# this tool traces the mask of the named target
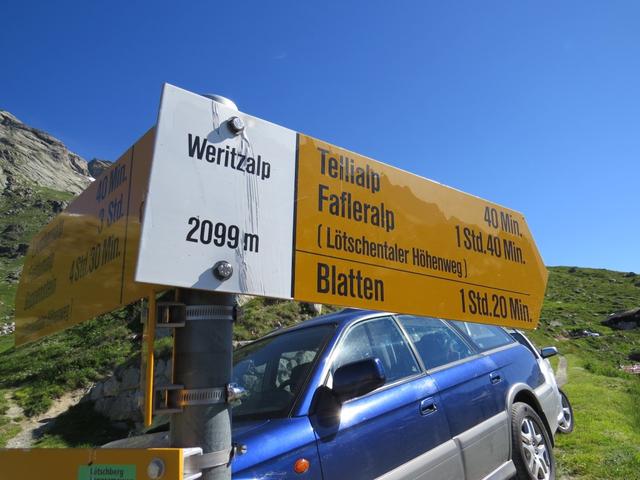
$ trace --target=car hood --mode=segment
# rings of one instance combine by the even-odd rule
[[[101,448],[170,448],[170,435],[168,431],[159,432],[135,436],[113,441],[103,445]],[[258,421],[247,421],[234,423],[232,429],[232,435],[233,441],[237,443],[247,436],[248,432],[266,426],[270,420],[260,420]]]
[[[253,420],[249,421],[234,421],[232,424],[232,436],[234,442],[238,442],[242,439],[247,437],[247,434],[253,430],[263,428],[267,426],[270,422],[270,420]]]

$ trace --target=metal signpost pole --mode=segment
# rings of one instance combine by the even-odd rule
[[[181,289],[179,293],[179,301],[186,305],[185,327],[175,329],[174,358],[174,383],[182,385],[183,389],[179,391],[177,400],[183,411],[171,415],[170,438],[172,447],[201,447],[204,455],[193,457],[194,463],[185,465],[185,474],[202,471],[202,480],[230,480],[233,449],[231,438],[231,407],[229,403],[228,392],[232,371],[232,334],[236,300],[233,294]],[[224,281],[233,274],[231,266],[224,261],[213,266],[212,275]],[[230,100],[214,95],[204,95],[215,101],[237,109]]]
[[[185,471],[203,471],[203,480],[231,480],[231,408],[227,400],[227,386],[230,382],[232,369],[232,330],[235,300],[235,295],[191,290],[180,290],[180,301],[186,305],[185,327],[175,329],[174,360],[174,382],[183,386],[178,395],[178,404],[183,407],[182,413],[172,413],[170,435],[172,447],[201,447],[204,455],[193,457],[197,464],[185,466]]]

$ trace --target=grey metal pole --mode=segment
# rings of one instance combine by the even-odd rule
[[[171,445],[176,448],[201,447],[205,457],[213,452],[220,452],[213,457],[218,459],[202,464],[204,480],[226,480],[231,479],[230,455],[232,446],[231,437],[231,409],[223,393],[231,380],[232,368],[232,324],[235,295],[191,290],[180,290],[180,301],[187,305],[185,327],[175,329],[174,360],[174,382],[184,386],[183,394],[180,399],[184,409],[181,413],[172,414],[170,432]],[[222,465],[210,467],[212,463]]]
[[[180,448],[199,447],[204,451],[199,464],[189,466],[203,472],[202,480],[230,480],[232,451],[231,407],[227,401],[226,388],[230,384],[232,372],[232,338],[235,295],[186,289],[180,289],[179,300],[186,305],[185,327],[175,329],[174,358],[174,384],[184,385],[177,402],[183,407],[183,412],[172,414],[170,428],[171,446]],[[223,97],[208,94],[204,96],[238,110],[233,102]],[[220,267],[217,263],[212,274],[229,273],[223,270],[230,265],[222,263]]]

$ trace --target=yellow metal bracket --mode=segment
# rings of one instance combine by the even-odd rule
[[[142,363],[141,371],[144,372],[144,384],[142,385],[144,397],[143,404],[143,414],[145,427],[149,427],[152,423],[153,415],[154,389],[154,348],[157,313],[156,296],[153,292],[148,298],[148,305],[146,319],[144,323],[143,338],[143,349],[141,357]]]
[[[174,293],[174,301],[157,301],[155,292],[147,298],[147,310],[142,312],[143,330],[143,339],[141,359],[141,389],[144,397],[141,404],[145,427],[152,426],[154,414],[168,414],[182,412],[182,408],[171,407],[175,402],[170,401],[170,397],[176,396],[172,393],[183,389],[183,385],[173,385],[173,377],[170,384],[157,387],[154,383],[155,371],[154,346],[157,330],[168,328],[174,330],[184,326],[185,318],[185,305],[178,301],[178,294],[177,289]],[[175,359],[173,353],[176,349],[172,347],[171,364],[172,373]],[[175,332],[173,338],[175,344]]]

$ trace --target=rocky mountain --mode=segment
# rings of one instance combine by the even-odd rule
[[[24,259],[31,238],[54,216],[62,211],[73,197],[86,188],[110,163],[104,160],[95,159],[89,162],[71,151],[59,140],[47,133],[25,124],[9,112],[0,110],[0,329],[9,329],[13,322],[14,298]]]
[[[62,142],[45,132],[26,125],[9,112],[0,110],[0,191],[12,190],[18,187],[35,185],[62,192],[79,193],[92,181],[92,172],[87,161],[78,155],[68,150]],[[104,161],[94,160],[93,171],[97,172]]]
[[[88,163],[88,168],[90,176],[94,178],[98,178],[103,171],[107,169],[111,166],[111,162],[95,158]]]

